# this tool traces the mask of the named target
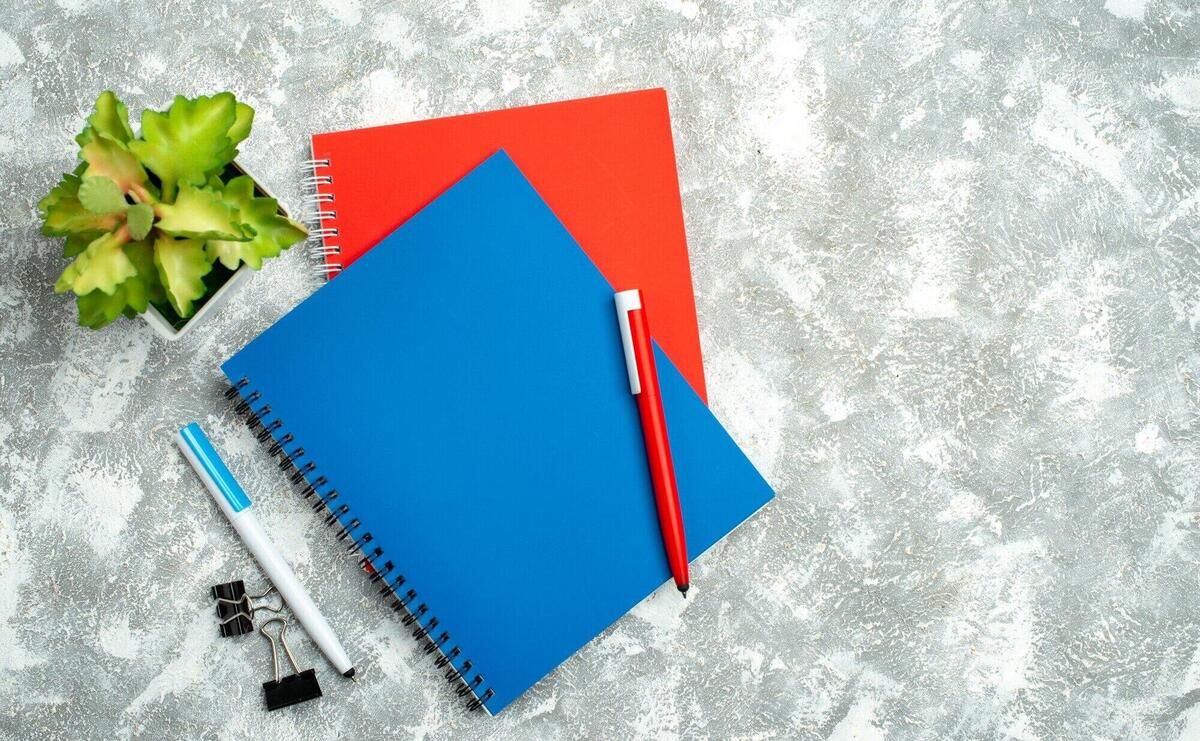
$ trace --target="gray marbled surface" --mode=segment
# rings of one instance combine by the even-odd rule
[[[623,737],[864,738],[1200,738],[1200,502],[1200,149],[1200,14],[1193,3],[1156,0],[1015,3],[689,0],[604,4],[447,0],[424,3],[49,3],[0,1],[0,587],[0,736],[7,738]],[[123,321],[99,333],[74,326],[74,304],[49,289],[63,265],[59,245],[37,235],[34,203],[73,162],[73,137],[99,89],[115,88],[135,111],[186,94],[232,89],[259,111],[241,160],[287,203],[297,203],[307,133],[650,86],[669,89],[712,407],[779,492],[777,501],[696,565],[694,599],[650,598],[497,719],[464,714],[429,664],[221,402],[216,365],[318,286],[300,249],[272,262],[209,324],[181,343],[164,344],[143,323]],[[296,639],[301,661],[322,673],[326,697],[280,713],[264,713],[259,683],[269,675],[266,641],[218,641],[206,587],[255,569],[171,445],[170,432],[191,418],[206,424],[249,490],[261,493],[261,516],[366,668],[357,686],[337,680],[306,638]]]

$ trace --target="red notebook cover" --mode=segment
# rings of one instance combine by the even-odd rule
[[[320,207],[327,275],[335,275],[500,148],[505,150],[616,289],[641,288],[654,336],[701,398],[707,398],[666,93],[662,88],[312,136],[315,192]]]

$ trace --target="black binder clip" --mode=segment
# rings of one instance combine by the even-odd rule
[[[254,631],[253,614],[261,609],[278,614],[282,609],[282,601],[278,607],[267,605],[253,605],[252,600],[263,599],[276,591],[273,586],[260,595],[247,595],[243,579],[212,586],[210,592],[216,603],[221,637],[232,637]]]
[[[288,622],[284,617],[271,617],[260,626],[259,632],[269,640],[271,644],[274,679],[263,683],[266,704],[269,711],[278,709],[317,698],[323,696],[313,668],[301,671],[285,638]],[[281,676],[279,662],[277,639],[265,630],[272,623],[279,623],[281,627],[278,634],[278,640],[287,656],[294,673],[287,676]]]

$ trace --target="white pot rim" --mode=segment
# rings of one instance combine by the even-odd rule
[[[158,311],[153,304],[148,305],[147,310],[140,315],[156,332],[159,336],[168,341],[175,341],[189,333],[209,315],[213,313],[226,301],[232,293],[249,279],[255,271],[248,265],[242,264],[230,277],[183,326],[177,329]]]

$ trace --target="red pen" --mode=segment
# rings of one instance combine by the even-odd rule
[[[637,402],[663,539],[669,566],[676,585],[685,598],[689,585],[687,549],[681,510],[646,312],[641,300],[640,289],[616,292],[615,300],[631,391]]]

